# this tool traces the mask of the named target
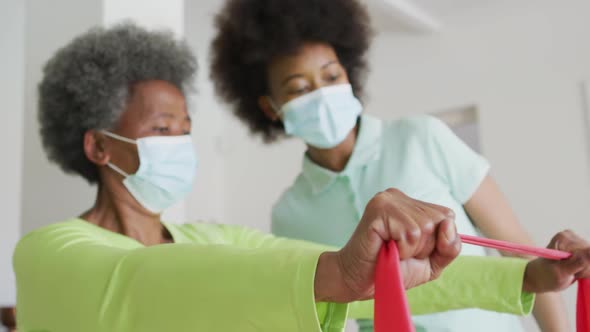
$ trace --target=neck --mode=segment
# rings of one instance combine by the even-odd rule
[[[160,214],[154,214],[149,212],[140,206],[124,187],[120,186],[120,190],[113,190],[114,186],[100,185],[98,191],[95,203],[93,207],[82,215],[81,218],[102,228],[130,237],[147,246],[171,242],[171,236],[165,229],[161,223]]]
[[[313,162],[322,167],[330,170],[334,172],[340,172],[344,170],[353,152],[358,133],[359,125],[357,124],[351,131],[342,143],[333,148],[325,149],[316,148],[308,145],[307,155]]]

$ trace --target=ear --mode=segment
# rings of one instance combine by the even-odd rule
[[[107,164],[110,159],[110,155],[106,147],[106,139],[105,135],[95,130],[89,130],[85,132],[83,145],[85,154],[88,159],[93,163],[99,166],[103,166]]]
[[[260,108],[267,118],[274,122],[278,121],[281,119],[280,118],[276,111],[271,104],[269,97],[270,96],[260,96],[258,99],[258,103]]]

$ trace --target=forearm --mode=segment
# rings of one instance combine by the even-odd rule
[[[439,279],[408,290],[407,295],[411,311],[413,315],[427,314],[458,309],[475,308],[519,315],[525,315],[531,312],[534,295],[523,291],[523,284],[525,269],[525,261],[517,259],[486,257],[460,256],[443,273]],[[359,319],[372,318],[372,301],[352,303],[349,308],[349,318]]]
[[[568,321],[564,302],[561,296],[557,293],[546,293],[542,294],[538,294],[533,312],[533,314],[542,332],[563,331],[563,332],[572,331]]]

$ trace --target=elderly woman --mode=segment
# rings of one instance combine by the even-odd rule
[[[18,328],[23,331],[142,331],[341,331],[348,313],[355,318],[371,318],[372,302],[347,303],[373,298],[373,276],[378,250],[386,240],[396,241],[400,251],[401,271],[407,289],[437,278],[458,253],[461,247],[453,222],[454,214],[447,208],[414,200],[393,189],[380,193],[368,204],[355,232],[343,249],[338,249],[265,235],[242,227],[210,224],[169,225],[161,220],[161,212],[190,192],[197,162],[191,139],[191,120],[185,99],[196,71],[196,61],[186,45],[166,33],[149,31],[127,24],[107,29],[94,29],[80,36],[56,53],[46,66],[40,88],[39,118],[43,143],[49,158],[66,172],[78,175],[97,186],[96,200],[89,210],[77,217],[33,231],[21,240],[14,255],[18,295]],[[556,263],[540,260],[529,262],[513,259],[459,258],[436,280],[408,291],[413,312],[425,313],[468,307],[478,307],[519,314],[530,312],[535,292],[558,290],[567,287],[575,277],[590,276],[584,241],[567,232],[557,235],[561,248],[575,252],[572,259]]]
[[[490,164],[466,145],[441,121],[425,115],[384,121],[371,115],[371,109],[362,103],[367,67],[366,55],[372,40],[371,21],[361,0],[229,0],[217,17],[217,34],[212,46],[212,77],[219,95],[230,104],[233,112],[256,134],[271,144],[288,135],[295,137],[307,146],[300,174],[276,202],[272,210],[272,232],[276,235],[337,246],[345,244],[355,229],[360,216],[371,197],[385,188],[394,187],[417,199],[449,207],[455,211],[458,231],[464,234],[475,235],[480,232],[487,237],[532,245],[532,241],[518,221],[507,200],[489,174]],[[419,331],[512,332],[523,331],[517,317],[478,310],[462,310],[414,318]],[[537,299],[534,315],[543,331],[569,331],[563,304],[557,294],[544,294]],[[486,255],[484,248],[464,246],[462,255]],[[364,321],[359,323],[362,331],[372,331],[372,322]],[[380,112],[396,113],[391,108]]]

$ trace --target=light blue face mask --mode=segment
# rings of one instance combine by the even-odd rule
[[[342,143],[356,124],[357,120],[363,109],[361,103],[354,95],[350,84],[344,84],[321,88],[285,103],[278,112],[282,117],[286,133],[303,139],[307,144],[319,148],[332,148]]]
[[[137,173],[130,175],[112,163],[106,164],[112,169],[120,174],[125,178],[123,184],[135,199],[148,210],[154,213],[160,213],[183,199],[191,190],[196,173],[197,159],[193,144],[190,135],[174,136],[152,136],[134,140],[106,131],[102,131],[105,135],[121,141],[137,145],[140,163]]]

